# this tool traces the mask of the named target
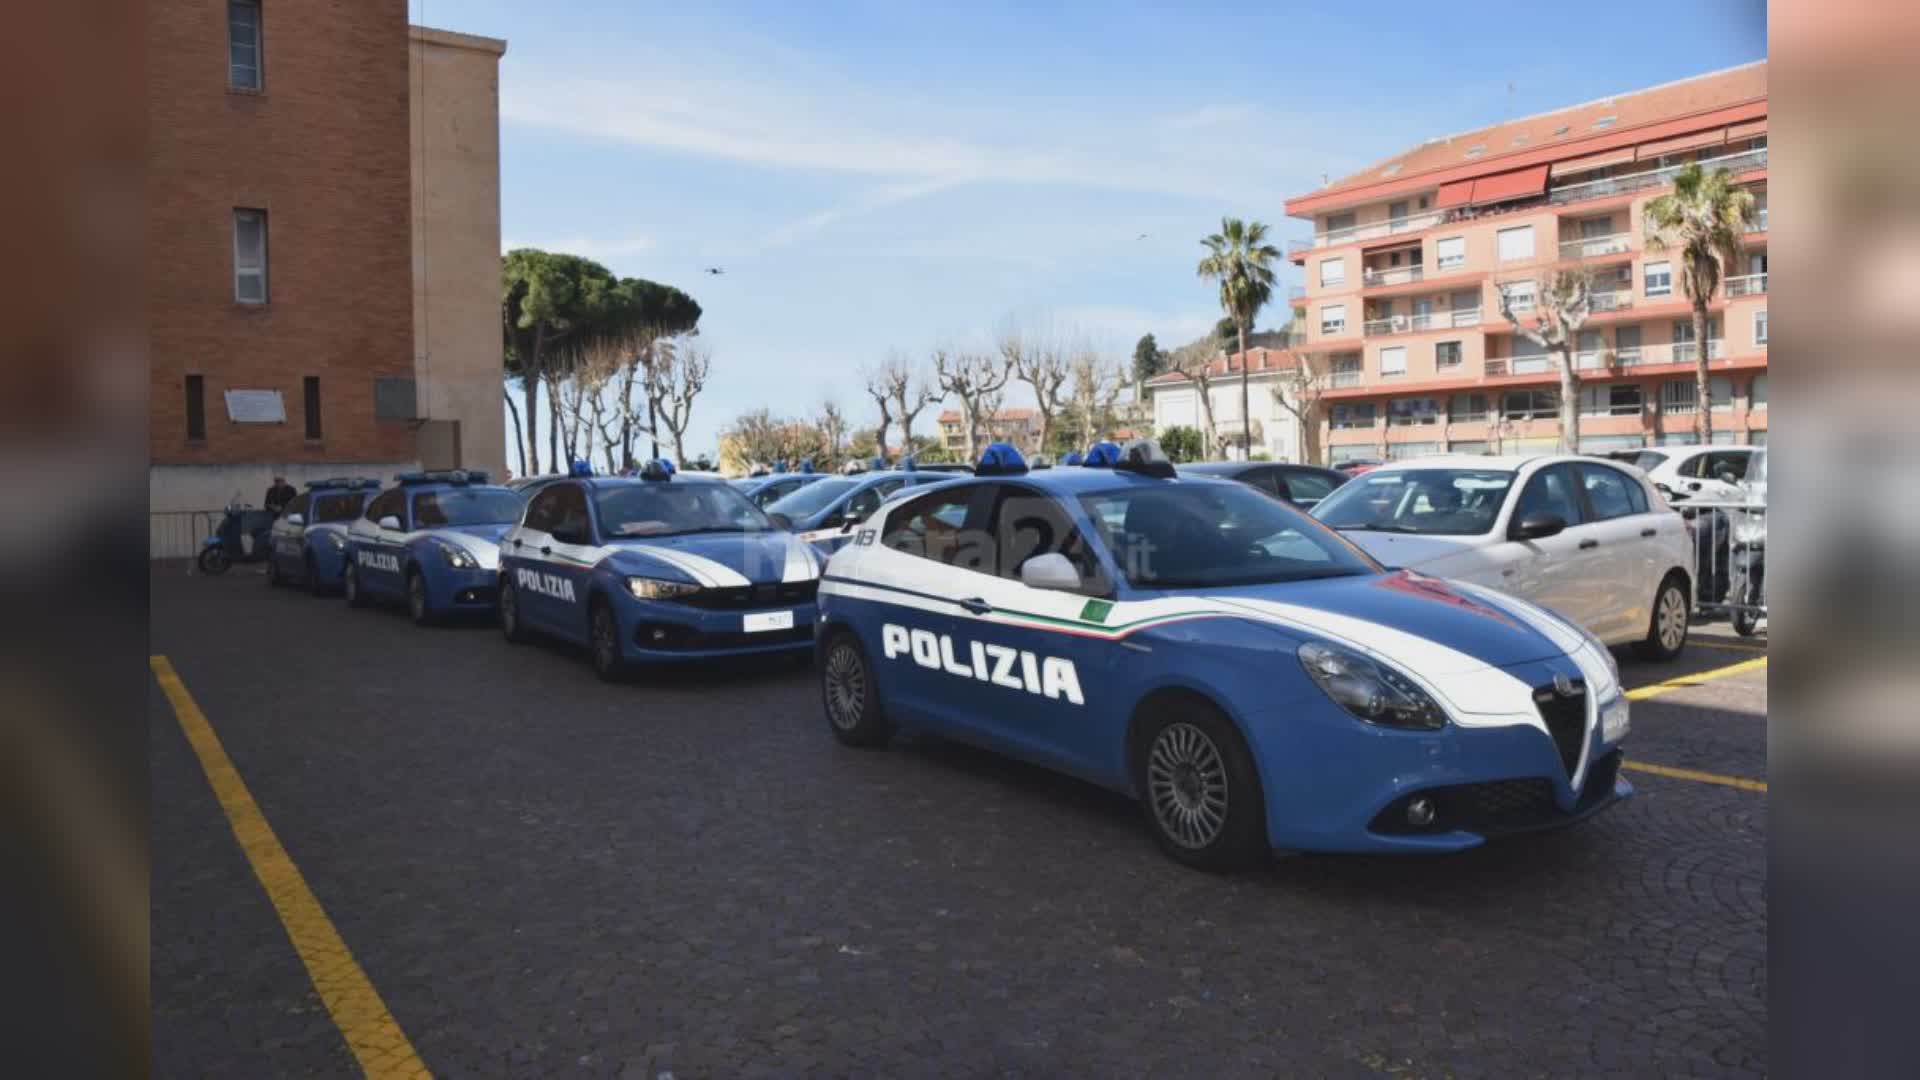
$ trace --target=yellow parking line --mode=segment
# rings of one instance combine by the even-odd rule
[[[1707,682],[1766,667],[1768,657],[1762,656],[1711,670],[1676,677],[1665,681],[1636,688],[1628,691],[1625,696],[1632,700],[1642,700],[1677,690],[1697,686]]]
[[[426,1077],[430,1074],[279,841],[206,718],[165,656],[150,656],[150,666],[195,753],[241,847],[273,905],[322,1000],[365,1074],[374,1078]]]
[[[1732,651],[1738,651],[1764,653],[1768,651],[1766,646],[1741,642],[1705,640],[1695,637],[1688,640],[1687,645]]]
[[[1683,779],[1731,787],[1742,790],[1765,793],[1769,790],[1766,782],[1683,768],[1628,760],[1622,763],[1623,768],[1676,779]]]

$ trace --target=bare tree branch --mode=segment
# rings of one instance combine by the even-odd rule
[[[1532,303],[1524,308],[1517,306],[1523,291],[1514,289],[1515,282],[1496,283],[1499,309],[1518,335],[1546,349],[1554,358],[1559,377],[1560,451],[1568,454],[1578,450],[1578,379],[1572,358],[1578,334],[1592,313],[1592,274],[1583,270],[1559,270],[1534,282]],[[1531,322],[1522,316],[1528,314],[1536,316]]]
[[[1003,390],[1012,377],[1012,367],[990,352],[964,352],[942,347],[933,351],[935,378],[942,393],[956,398],[961,406],[967,460],[972,461],[978,457],[977,433],[983,430],[999,410]]]

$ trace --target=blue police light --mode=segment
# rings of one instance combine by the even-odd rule
[[[1080,464],[1084,467],[1095,468],[1112,468],[1120,461],[1120,447],[1112,441],[1101,441],[1089,448]]]
[[[1004,442],[997,442],[988,446],[983,452],[973,473],[977,476],[1021,475],[1028,472],[1028,465],[1016,448]]]
[[[772,472],[777,475],[785,474],[788,471],[786,461],[783,458],[775,463]]]
[[[798,471],[802,474],[812,474],[815,470],[814,464],[812,458],[808,458],[802,460]]]
[[[885,458],[876,455],[869,463],[869,469],[877,471],[884,470],[888,467]]]
[[[917,464],[915,456],[903,454],[898,466],[901,471],[912,472],[916,470]]]
[[[641,469],[640,476],[643,480],[656,482],[669,480],[677,470],[669,459],[657,458],[649,461]]]
[[[1174,467],[1157,442],[1151,439],[1141,438],[1130,441],[1120,452],[1114,468],[1156,478],[1172,478],[1177,475]]]
[[[1083,455],[1078,451],[1071,451],[1062,457],[1059,463],[1061,467],[1076,467],[1082,465],[1083,461]]]
[[[591,463],[583,459],[575,459],[570,462],[568,473],[569,477],[590,477],[594,475]]]

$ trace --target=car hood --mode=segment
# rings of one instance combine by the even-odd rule
[[[608,545],[607,566],[621,573],[688,582],[710,588],[722,588],[807,580],[819,577],[821,562],[808,545],[789,532],[772,531],[763,533],[721,533],[647,539],[618,540]]]
[[[1565,656],[1579,649],[1585,639],[1538,609],[1530,610],[1491,590],[1462,586],[1415,572],[1395,571],[1383,574],[1205,591],[1200,595],[1274,623],[1300,639],[1323,637],[1354,645],[1425,672],[1457,674],[1486,667],[1506,667]]]
[[[1435,563],[1446,558],[1475,550],[1482,544],[1482,537],[1430,536],[1363,530],[1345,530],[1342,535],[1359,546],[1375,559],[1390,568],[1415,568]]]

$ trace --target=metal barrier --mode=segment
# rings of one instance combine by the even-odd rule
[[[1730,618],[1738,632],[1748,636],[1767,614],[1765,551],[1767,503],[1763,493],[1744,498],[1730,499],[1687,498],[1671,504],[1689,520],[1695,541],[1695,610],[1700,618]]]
[[[189,573],[193,572],[191,562],[197,555],[202,541],[216,532],[225,515],[225,509],[150,512],[149,560],[178,559],[189,559]]]

